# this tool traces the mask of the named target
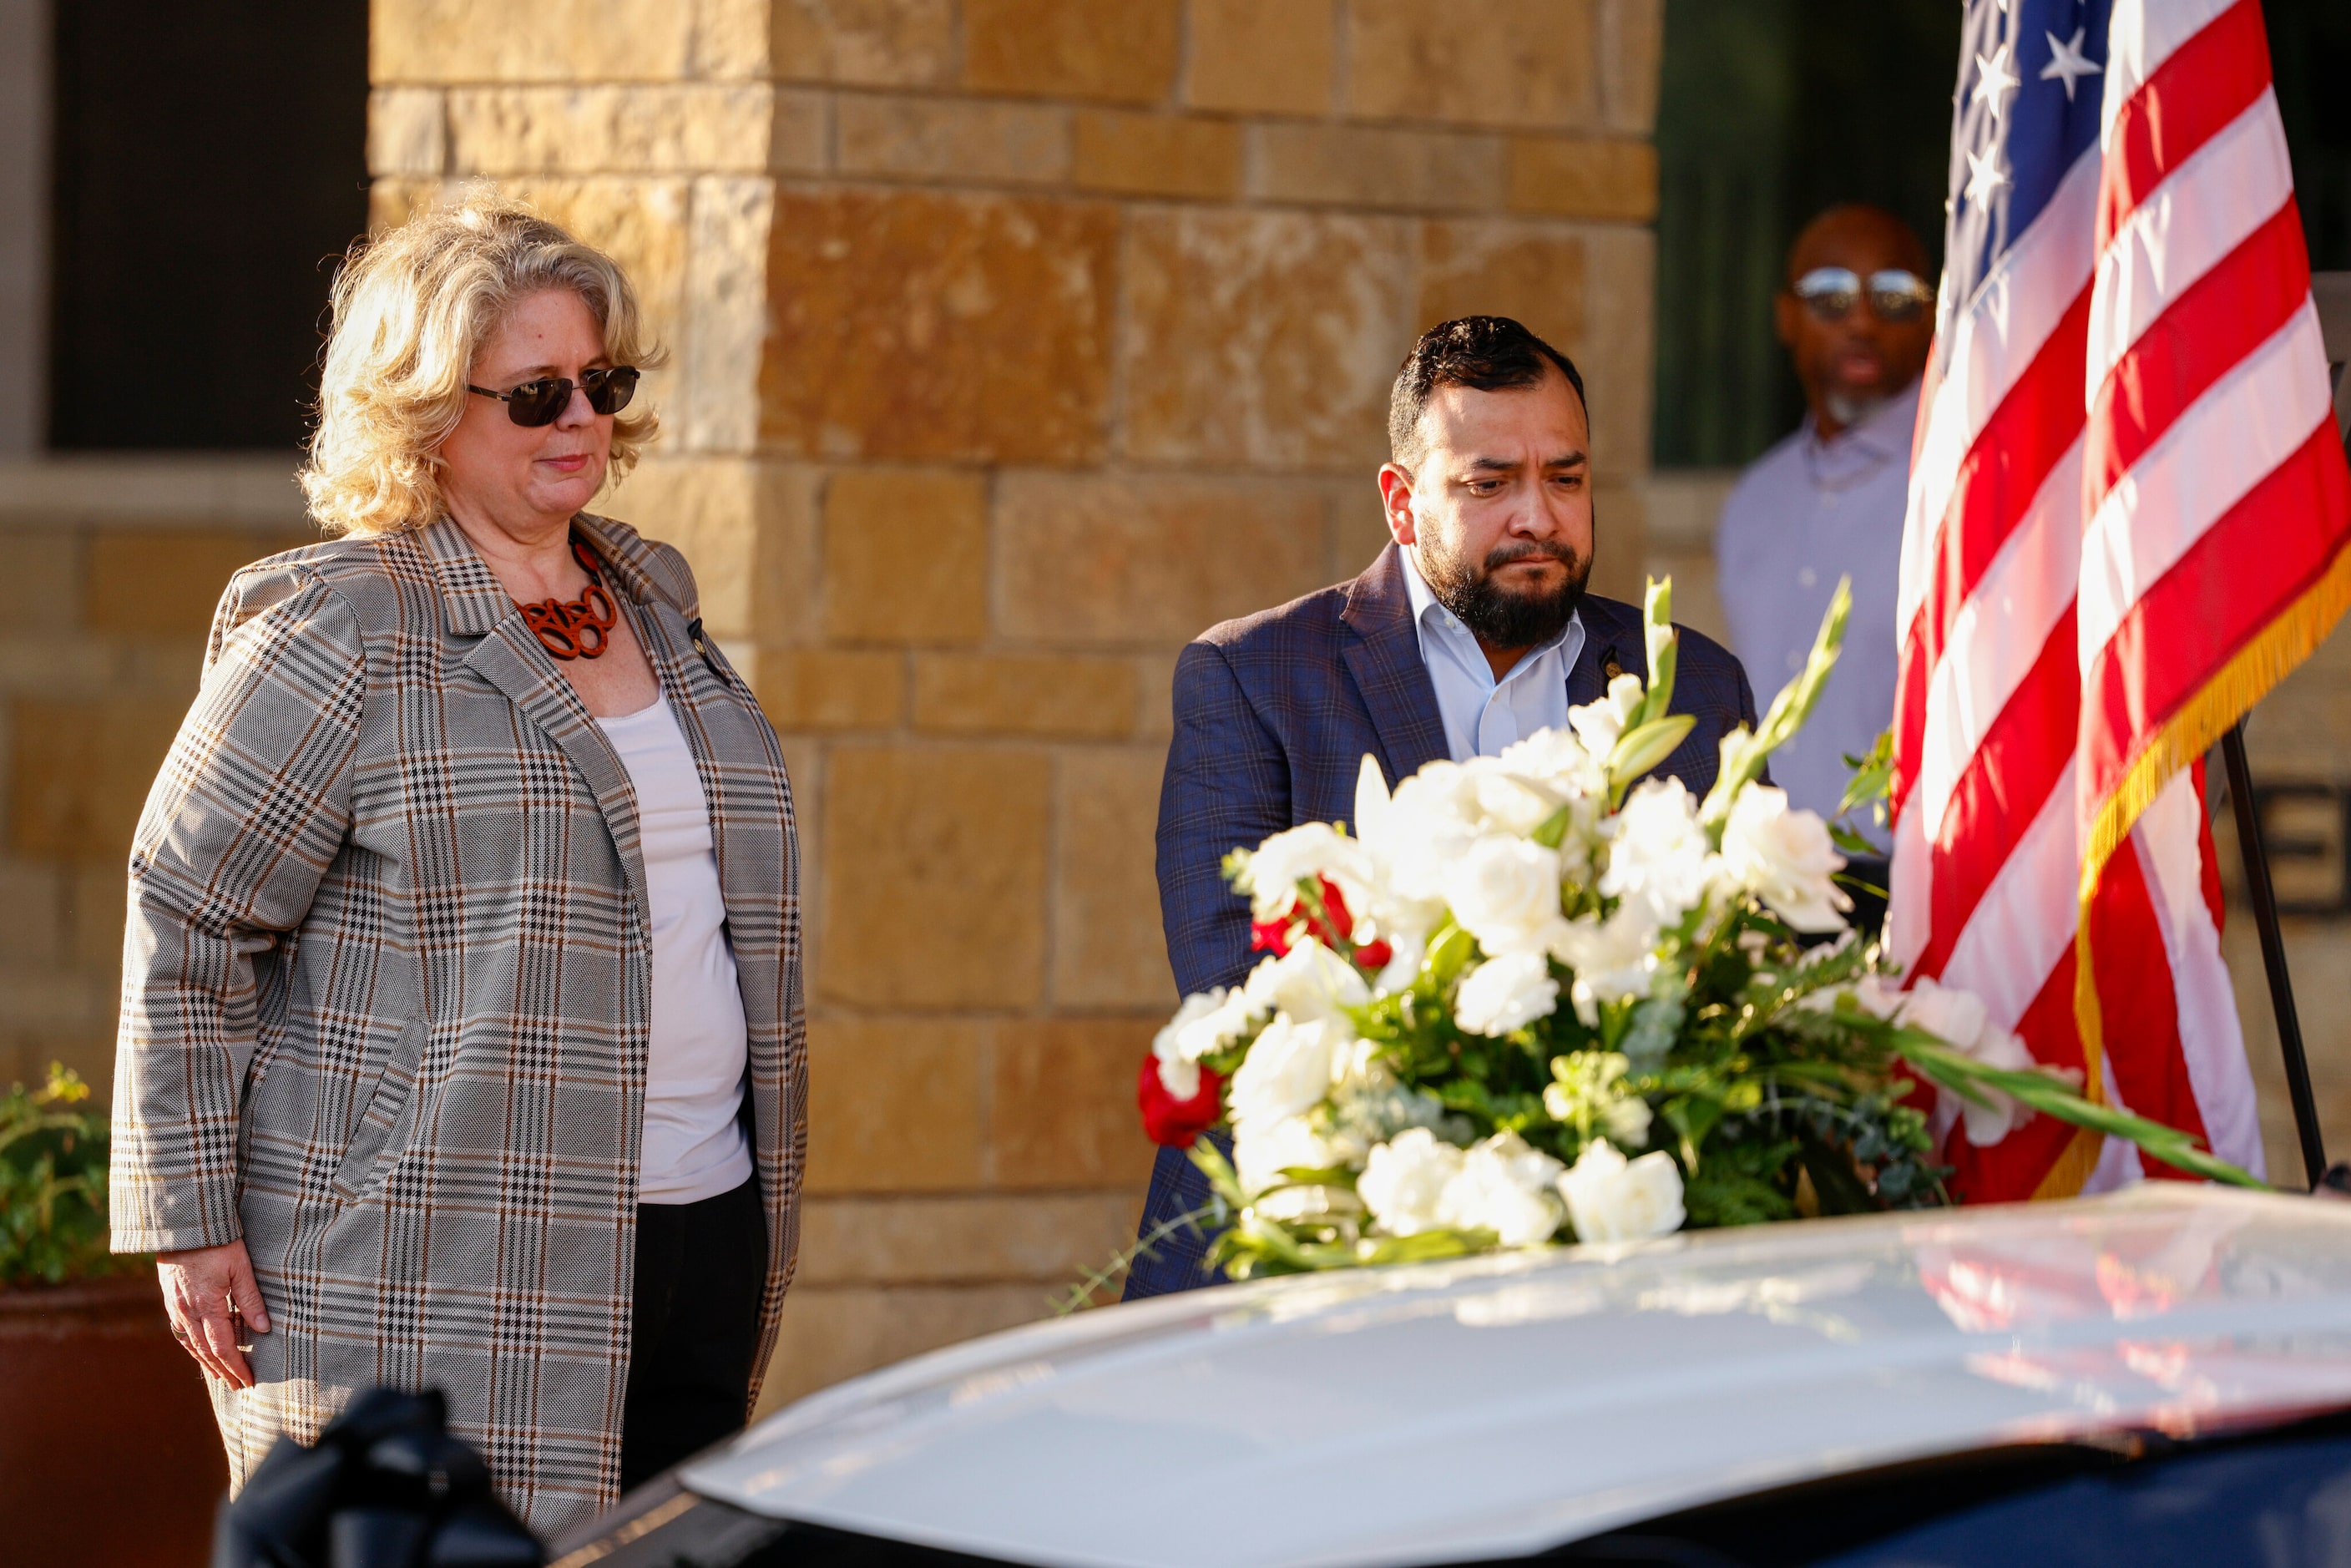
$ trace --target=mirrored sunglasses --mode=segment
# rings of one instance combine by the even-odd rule
[[[505,402],[513,423],[528,428],[543,427],[555,422],[569,405],[576,383],[566,378],[544,378],[520,383],[503,392],[467,383],[467,392]],[[583,371],[577,386],[597,415],[612,415],[629,405],[642,372],[634,366],[617,366]]]
[[[1821,321],[1836,322],[1847,317],[1865,295],[1872,312],[1883,320],[1898,322],[1914,319],[1933,303],[1934,290],[1923,278],[1905,268],[1888,268],[1871,273],[1865,281],[1851,268],[1825,266],[1809,271],[1796,281],[1792,290]]]

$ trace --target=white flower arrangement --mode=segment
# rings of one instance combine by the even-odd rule
[[[2252,1183],[2174,1130],[2085,1102],[1967,994],[1922,980],[1904,990],[1876,946],[1853,940],[1831,828],[1759,779],[1769,753],[1799,729],[1835,660],[1849,599],[1842,586],[1803,672],[1780,693],[1758,728],[1724,737],[1715,783],[1701,800],[1676,779],[1646,777],[1681,744],[1695,721],[1670,712],[1676,650],[1667,585],[1652,583],[1645,612],[1650,683],[1618,675],[1602,698],[1494,758],[1431,764],[1390,789],[1374,758],[1363,762],[1353,831],[1313,822],[1278,833],[1226,862],[1270,955],[1237,988],[1188,998],[1155,1040],[1138,1083],[1146,1128],[1157,1141],[1189,1147],[1217,1196],[1186,1221],[1217,1233],[1211,1257],[1235,1275],[1379,1263],[1562,1241],[1632,1242],[1684,1228],[1949,1202],[1930,1115],[1905,1103],[1915,1075],[1934,1084],[1972,1143],[1994,1143],[2035,1109],[2127,1138],[2198,1175]],[[1196,1134],[1228,1127],[1231,1158]]]

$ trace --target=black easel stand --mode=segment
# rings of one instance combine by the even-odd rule
[[[2250,770],[2240,723],[2223,736],[2221,745],[2246,875],[2248,893],[2257,924],[2304,1162],[2311,1189],[2317,1189],[2327,1167],[2307,1062],[2284,954],[2273,890],[2253,799]]]

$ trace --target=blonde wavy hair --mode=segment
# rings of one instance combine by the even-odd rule
[[[577,293],[600,324],[605,352],[612,362],[649,368],[660,362],[661,350],[646,337],[633,288],[614,261],[521,204],[479,190],[458,204],[423,212],[400,227],[354,247],[332,287],[330,336],[324,358],[318,424],[300,478],[316,520],[330,534],[381,535],[414,528],[434,520],[442,507],[439,446],[465,412],[469,365],[516,303],[528,295],[558,287]],[[656,415],[641,403],[614,418],[607,484],[617,483],[657,431]]]

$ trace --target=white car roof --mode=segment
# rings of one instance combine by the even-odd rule
[[[1904,1459],[2129,1427],[2179,1434],[2351,1402],[2351,1203],[2151,1182],[2108,1198],[1794,1223],[1428,1265],[1259,1281],[1083,1313],[936,1352],[800,1400],[683,1476],[690,1490],[759,1513],[1027,1563],[1159,1568],[1405,1564],[1516,1555],[1715,1500]]]

